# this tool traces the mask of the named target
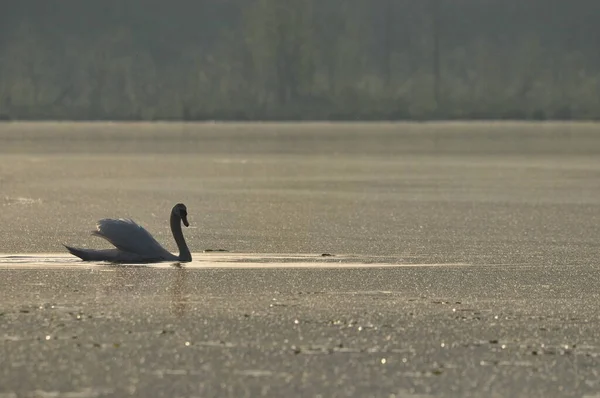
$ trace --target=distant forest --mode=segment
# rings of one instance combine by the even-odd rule
[[[215,120],[340,120],[513,119],[600,119],[600,0],[150,0],[25,0],[4,2],[0,14],[0,117],[7,119]]]

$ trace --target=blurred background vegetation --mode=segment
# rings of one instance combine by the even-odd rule
[[[0,115],[7,119],[178,119],[195,120],[218,119],[258,120],[359,119],[599,119],[600,111],[600,0],[145,0],[14,0],[5,2],[0,13]]]

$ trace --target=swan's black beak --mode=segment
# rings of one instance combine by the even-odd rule
[[[183,215],[185,216],[182,216],[182,220],[183,224],[187,227],[189,227],[189,223],[187,219],[187,215]]]

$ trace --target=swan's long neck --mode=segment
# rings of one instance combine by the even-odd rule
[[[178,247],[179,251],[179,257],[178,255],[180,261],[191,261],[191,254],[187,245],[184,238],[181,225],[181,217],[174,211],[172,211],[170,219],[170,225],[174,239]]]

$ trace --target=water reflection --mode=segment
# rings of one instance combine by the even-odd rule
[[[110,265],[93,272],[100,272],[104,281],[96,285],[96,302],[102,302],[108,300],[119,300],[143,299],[139,302],[145,304],[150,303],[154,306],[169,305],[169,312],[177,317],[183,317],[187,312],[189,301],[189,295],[187,287],[188,269],[182,263],[172,263],[168,269],[154,267],[146,265]],[[166,295],[161,300],[161,292]]]
[[[186,285],[188,274],[188,270],[178,262],[172,265],[176,268],[172,274],[172,280],[170,290],[171,313],[178,317],[181,317],[185,315],[188,304],[189,295],[187,294]]]

